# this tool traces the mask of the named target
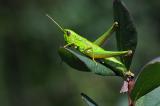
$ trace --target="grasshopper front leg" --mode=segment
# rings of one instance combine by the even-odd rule
[[[69,43],[63,46],[65,48],[73,44],[74,43]]]

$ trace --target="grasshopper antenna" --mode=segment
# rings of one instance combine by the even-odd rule
[[[53,18],[47,14],[46,15],[51,21],[52,19],[52,23],[53,21],[61,30],[62,31],[64,32],[64,30]]]

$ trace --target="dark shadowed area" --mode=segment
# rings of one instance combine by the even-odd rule
[[[58,53],[58,48],[64,45],[63,33],[46,17],[46,13],[53,17],[55,20],[65,28],[69,28],[89,39],[93,41],[110,27],[113,21],[113,17],[112,0],[39,0],[1,0],[0,3],[0,106],[85,106],[84,102],[81,99],[80,93],[83,92],[92,97],[100,106],[125,106],[127,103],[127,98],[126,94],[123,95],[119,93],[122,83],[122,79],[118,77],[103,77],[89,73],[77,71],[69,67],[69,66],[62,62]],[[133,17],[138,33],[138,44],[131,68],[136,73],[138,73],[142,66],[150,60],[160,55],[160,14],[156,11],[160,9],[160,1],[140,0],[124,0]],[[116,45],[115,36],[113,35],[103,47],[107,50],[116,50]]]

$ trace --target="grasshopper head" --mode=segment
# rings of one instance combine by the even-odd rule
[[[73,31],[69,29],[64,29],[64,38],[67,44],[68,43],[74,43],[76,37],[74,36],[78,35]]]
[[[73,31],[69,29],[65,29],[59,24],[50,16],[47,14],[46,15],[47,17],[52,20],[53,23],[57,25],[60,30],[64,33],[64,38],[67,44],[68,43],[74,43],[75,39],[75,37],[77,34]]]

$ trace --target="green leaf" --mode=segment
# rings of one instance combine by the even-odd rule
[[[135,84],[131,93],[131,97],[133,101],[135,101],[144,95],[148,93],[159,86],[160,86],[160,57],[157,58],[151,61],[143,67],[143,68],[139,74],[136,80]]]
[[[81,71],[90,72],[100,75],[105,76],[112,76],[116,75],[112,70],[97,62],[97,64],[92,60],[89,58],[85,56],[80,53],[79,53],[74,50],[72,50],[68,48],[59,48],[59,54],[62,60],[66,62],[67,64],[73,68]]]
[[[129,69],[132,61],[132,58],[134,54],[136,48],[137,42],[137,32],[132,20],[132,18],[128,10],[124,4],[124,3],[120,1],[122,0],[114,0],[113,4],[114,16],[114,21],[117,21],[119,25],[117,32],[116,30],[116,34],[117,44],[118,50],[132,50],[132,55],[128,56],[121,56],[121,60],[125,65],[127,68],[128,69]]]
[[[150,92],[144,96],[137,100],[136,105],[137,106],[160,106],[160,87],[159,87],[154,90]]]
[[[98,106],[98,104],[85,94],[83,93],[81,93],[82,98],[88,105],[89,106]]]

